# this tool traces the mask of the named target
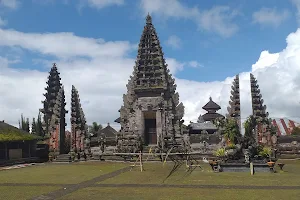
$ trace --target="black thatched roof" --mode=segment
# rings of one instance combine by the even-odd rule
[[[111,127],[109,123],[108,124],[105,128],[104,128],[100,130],[97,132],[97,136],[113,137],[116,137],[117,131],[113,128]]]
[[[211,121],[216,119],[217,118],[224,118],[224,116],[218,113],[207,113],[202,116],[205,121]]]
[[[213,101],[211,97],[210,98],[210,99],[208,103],[202,107],[203,109],[207,111],[210,110],[216,110],[216,111],[220,109],[222,108],[218,105],[218,104]]]
[[[205,122],[201,123],[192,123],[189,125],[190,129],[195,130],[217,130],[218,128],[211,122]]]

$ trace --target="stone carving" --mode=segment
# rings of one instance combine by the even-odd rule
[[[190,145],[182,138],[175,141],[175,138],[183,137],[182,124],[180,122],[184,114],[184,107],[182,103],[179,103],[179,94],[175,92],[176,88],[175,80],[171,75],[167,67],[159,41],[150,15],[148,15],[145,27],[140,40],[137,57],[132,76],[130,76],[127,86],[127,94],[123,95],[123,105],[120,110],[120,117],[121,131],[118,137],[118,141],[117,152],[133,152],[141,150],[142,146],[140,143],[147,140],[145,130],[145,113],[149,111],[155,112],[156,126],[156,133],[158,137],[157,146],[164,149],[169,144],[173,144],[179,141],[183,147]]]
[[[43,115],[43,129],[46,136],[50,137],[49,141],[53,141],[53,143],[59,145],[54,148],[62,154],[67,152],[68,150],[65,149],[65,128],[66,124],[65,119],[65,114],[69,112],[65,108],[66,102],[65,104],[65,99],[64,88],[61,83],[60,73],[58,71],[56,64],[54,63],[50,71],[47,83],[47,87],[45,88],[46,92],[44,95],[46,100],[42,101],[44,107],[40,111]],[[52,147],[52,142],[49,144],[51,150]]]
[[[72,85],[71,96],[71,119],[70,117],[71,125],[71,148],[72,150],[77,152],[81,150],[89,152],[90,145],[88,142],[84,142],[84,141],[88,141],[87,138],[86,122],[85,115],[82,108],[80,101],[78,90],[76,89],[74,85]]]
[[[152,111],[158,110],[161,106],[164,100],[162,97],[140,97],[142,98],[138,98],[138,104],[139,108],[143,111],[154,110]]]
[[[248,163],[246,164],[250,163],[250,151],[247,149],[244,150],[245,163]]]
[[[266,110],[267,106],[263,104],[264,102],[260,91],[259,86],[257,83],[257,79],[255,78],[253,74],[250,73],[251,94],[252,102],[252,109],[253,115],[256,119],[258,124],[256,127],[255,133],[256,137],[257,143],[261,143],[267,145],[272,145],[272,140],[270,136],[272,128],[273,130],[274,128],[271,122],[272,120],[268,118],[269,114]]]
[[[228,113],[227,117],[231,117],[235,119],[238,123],[238,124],[241,129],[241,125],[240,110],[241,110],[240,105],[240,92],[239,79],[239,75],[236,75],[236,76],[232,84],[231,90],[231,94],[229,103],[229,107],[227,107]]]

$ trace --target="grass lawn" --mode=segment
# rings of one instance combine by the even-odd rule
[[[60,189],[60,187],[56,187],[50,186],[52,187],[46,186],[0,186],[0,199],[7,200],[22,200],[29,199],[35,196],[41,195],[55,190]]]
[[[147,163],[143,165],[146,171],[140,172],[138,166],[131,171],[126,172],[96,184],[86,185],[86,188],[82,188],[66,195],[59,199],[85,200],[86,199],[104,199],[108,200],[117,199],[143,200],[154,199],[169,199],[174,200],[178,199],[233,200],[237,200],[241,199],[245,200],[264,199],[281,199],[298,200],[300,195],[300,190],[288,189],[265,190],[259,189],[243,189],[199,188],[161,187],[152,187],[148,186],[140,187],[131,187],[124,185],[119,188],[110,186],[104,187],[97,184],[166,184],[199,185],[234,185],[257,186],[300,186],[300,160],[296,161],[278,161],[285,163],[284,172],[273,173],[257,173],[253,176],[248,173],[242,173],[228,172],[216,173],[212,172],[209,165],[203,163],[204,170],[196,169],[191,175],[185,175],[185,165],[179,169],[167,179],[166,178],[173,167],[172,163],[167,163],[163,168],[162,163]],[[117,170],[130,165],[129,163],[95,162],[81,162],[83,163],[65,164],[48,164],[18,169],[0,171],[0,183],[31,183],[40,184],[44,183],[61,184],[77,184]],[[0,199],[10,200],[21,199],[27,199],[54,191],[62,188],[62,186],[39,186],[0,186]]]
[[[65,164],[48,164],[29,167],[18,169],[6,170],[0,171],[0,183],[44,183],[67,184],[76,184],[93,178],[125,167],[126,165],[122,163],[98,162],[79,162],[81,163]]]
[[[292,200],[299,200],[300,190],[244,190],[222,189],[193,189],[171,188],[101,188],[91,187],[89,188],[82,189],[60,198],[62,200],[73,200],[94,199],[117,200],[181,200],[185,199],[190,200],[239,200],[251,200],[272,199],[281,200],[285,199]]]
[[[111,178],[99,183],[104,184],[148,184],[170,184],[211,185],[245,185],[268,186],[300,186],[300,160],[296,161],[278,161],[285,163],[284,169],[283,173],[277,168],[278,173],[267,173],[263,172],[257,173],[253,176],[246,172],[230,172],[216,173],[212,172],[209,164],[203,163],[202,166],[204,170],[202,171],[199,167],[189,175],[185,172],[185,165],[180,168],[168,178],[166,179],[174,164],[168,163],[163,167],[161,163],[148,163],[144,164],[145,171],[140,172],[138,167],[129,172],[124,173],[118,176]]]

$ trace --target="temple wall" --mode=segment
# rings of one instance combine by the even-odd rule
[[[300,156],[300,136],[280,136],[278,139],[277,143],[277,147],[276,147],[281,155],[288,154],[286,155],[297,154],[299,158]]]

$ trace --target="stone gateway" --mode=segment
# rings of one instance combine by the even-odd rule
[[[155,146],[161,149],[168,148],[167,145],[171,144],[176,145],[184,145],[184,140],[182,126],[183,122],[182,118],[184,114],[184,108],[183,104],[179,102],[179,95],[176,91],[176,86],[175,81],[172,77],[165,61],[161,46],[155,29],[153,25],[151,16],[148,14],[146,18],[146,23],[140,41],[138,49],[138,53],[134,68],[133,75],[131,76],[127,85],[127,93],[123,97],[123,105],[119,111],[121,116],[115,121],[121,123],[121,129],[118,138],[117,152],[136,152],[141,150],[142,146]]]

